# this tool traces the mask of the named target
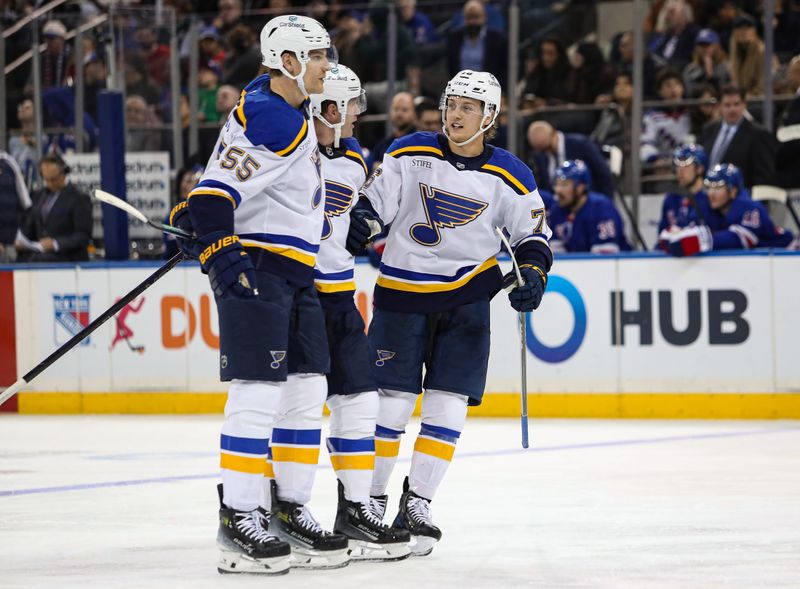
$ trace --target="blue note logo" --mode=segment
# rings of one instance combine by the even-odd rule
[[[274,370],[279,369],[282,361],[286,358],[286,351],[270,351],[271,356],[273,361],[271,362],[270,367]]]
[[[347,185],[332,181],[326,179],[325,214],[321,240],[327,239],[332,234],[332,225],[331,218],[339,216],[348,211],[353,201],[355,194],[354,190]]]
[[[451,228],[465,225],[473,221],[488,207],[488,203],[451,193],[420,183],[420,192],[426,219],[425,223],[417,223],[410,228],[410,235],[416,242],[426,246],[436,246],[441,240],[440,229]]]
[[[57,345],[62,345],[89,325],[90,319],[90,295],[64,294],[66,295],[53,295],[54,315],[54,340]],[[88,336],[79,344],[86,347],[91,342]]]
[[[375,363],[376,367],[381,367],[385,365],[386,361],[393,359],[396,356],[396,352],[387,350],[383,350],[377,349],[378,358]]]

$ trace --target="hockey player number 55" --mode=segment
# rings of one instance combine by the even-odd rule
[[[243,149],[236,147],[230,147],[223,155],[220,162],[222,168],[231,170],[235,169],[237,177],[240,181],[246,181],[252,176],[253,172],[259,169],[261,165],[258,161],[248,154]]]

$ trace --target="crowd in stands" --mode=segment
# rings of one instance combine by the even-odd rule
[[[68,152],[75,147],[74,79],[77,67],[83,67],[85,92],[84,147],[96,149],[97,95],[106,87],[109,71],[119,70],[125,91],[126,147],[127,151],[172,151],[173,101],[178,100],[184,156],[190,168],[210,155],[220,126],[235,105],[244,86],[258,73],[261,61],[258,35],[264,23],[274,15],[303,12],[319,20],[330,32],[341,62],[355,69],[367,91],[370,113],[383,113],[388,102],[392,132],[383,137],[383,124],[362,127],[358,132],[369,166],[378,166],[391,141],[416,130],[440,130],[438,103],[444,80],[464,68],[491,71],[505,87],[509,75],[506,6],[489,0],[438,3],[397,0],[396,94],[388,101],[387,59],[389,0],[369,0],[352,8],[340,0],[164,0],[176,13],[181,69],[180,96],[171,96],[169,26],[158,24],[153,12],[131,13],[117,23],[123,33],[112,58],[99,27],[84,35],[83,64],[76,64],[68,31],[108,10],[108,4],[97,0],[72,0],[38,25],[45,47],[40,65],[45,136],[36,138],[30,64],[16,69],[8,78],[7,118],[11,131],[7,151],[15,169],[28,189],[42,184],[40,161],[45,154]],[[761,5],[748,0],[651,0],[644,26],[646,48],[642,94],[647,103],[642,121],[632,121],[634,41],[632,31],[619,31],[607,44],[569,24],[569,10],[586,10],[585,3],[544,3],[522,0],[521,57],[516,101],[523,117],[524,157],[531,166],[541,190],[552,194],[555,208],[604,197],[611,203],[618,188],[605,159],[608,148],[620,148],[627,158],[640,157],[646,173],[669,178],[675,174],[674,151],[690,143],[702,146],[708,157],[707,172],[719,164],[735,164],[747,191],[759,183],[800,190],[800,138],[781,142],[763,126],[760,98],[764,91],[764,50]],[[773,93],[794,98],[777,101],[772,128],[800,125],[800,0],[778,0],[773,25],[775,56],[772,66]],[[33,10],[34,2],[0,0],[2,25],[7,26]],[[189,89],[190,19],[198,18],[198,87]],[[5,42],[7,64],[30,48],[31,31],[25,28]],[[190,154],[189,128],[193,118],[200,124],[199,150]],[[580,161],[581,175],[564,178],[563,163]],[[493,142],[506,148],[505,113]],[[23,208],[28,201],[18,192],[5,200]],[[640,153],[631,155],[632,134],[640,135]],[[675,182],[649,184],[662,193]],[[134,6],[153,9],[154,2],[141,1]],[[197,95],[197,111],[190,108],[192,94]],[[574,193],[566,196],[569,181]]]

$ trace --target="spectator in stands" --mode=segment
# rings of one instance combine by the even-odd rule
[[[372,165],[376,165],[382,162],[385,152],[396,139],[416,131],[415,122],[414,96],[408,92],[398,92],[393,98],[390,109],[389,116],[393,129],[391,134],[378,142],[373,148],[370,154],[368,164]]]
[[[398,6],[400,19],[408,30],[414,42],[420,45],[424,45],[439,42],[441,38],[428,16],[418,10],[416,0],[398,0]]]
[[[41,81],[43,90],[65,85],[68,77],[71,57],[71,46],[66,43],[66,35],[67,31],[65,26],[60,20],[51,20],[46,22],[42,30],[42,34],[46,47],[41,56]]]
[[[793,189],[800,189],[800,145],[800,134],[795,134],[793,139],[784,141],[779,144],[776,160],[777,184],[783,187]],[[795,128],[800,129],[800,54],[792,58],[788,66],[787,77],[789,88],[795,95],[782,114],[781,119],[781,127],[795,126]]]
[[[709,26],[720,35],[720,45],[727,51],[730,46],[730,41],[733,30],[733,23],[742,12],[739,4],[739,0],[721,0],[717,5],[710,17],[709,22]]]
[[[718,103],[719,99],[718,90],[713,86],[709,84],[704,84],[697,87],[691,98],[701,100],[710,101],[704,104],[696,105],[689,107],[690,119],[690,133],[696,138],[700,137],[705,126],[717,121],[720,119]]]
[[[223,85],[219,87],[216,97],[215,106],[217,116],[217,120],[224,121],[236,105],[240,96],[240,92],[236,87],[229,85]]]
[[[797,34],[800,29],[800,0],[786,0],[776,2],[775,4],[774,49],[781,62],[790,60],[793,55],[800,54],[800,35]]]
[[[664,25],[664,32],[656,36],[651,44],[651,50],[654,56],[673,68],[681,71],[691,60],[698,29],[693,23],[693,12],[691,6],[684,0],[666,0],[662,10]]]
[[[612,47],[609,61],[617,73],[626,73],[633,79],[633,68],[634,40],[632,32],[626,31],[617,35],[612,42]],[[646,50],[643,65],[643,79],[644,83],[643,94],[644,99],[648,100],[657,98],[656,80],[657,66],[651,54]]]
[[[565,134],[558,131],[549,123],[542,121],[535,121],[528,128],[527,136],[529,144],[534,151],[533,162],[534,174],[539,187],[552,192],[555,175],[561,161],[579,159],[583,161],[590,172],[591,190],[613,198],[614,191],[612,177],[607,163],[597,145],[585,136],[577,134]]]
[[[574,70],[571,94],[571,100],[578,104],[594,104],[602,96],[610,96],[614,83],[614,77],[604,58],[599,46],[593,42],[585,42],[579,44],[571,59],[571,64]],[[608,101],[600,99],[604,102]]]
[[[147,62],[138,55],[129,55],[125,57],[124,68],[125,86],[126,96],[141,96],[149,105],[157,105],[160,99],[160,91],[148,81],[147,67]]]
[[[0,150],[0,262],[14,261],[16,257],[13,245],[24,214],[32,205],[31,199],[26,185],[25,178],[17,163],[7,152]]]
[[[667,106],[660,109],[650,109],[643,117],[640,153],[640,159],[644,162],[659,164],[668,163],[674,149],[684,143],[690,130],[690,119],[688,109],[681,106]],[[659,72],[658,79],[659,96],[663,100],[669,102],[680,101],[683,97],[684,89],[680,74],[672,68],[668,68]]]
[[[764,63],[764,45],[758,35],[756,22],[754,18],[747,14],[743,14],[734,20],[729,53],[730,59],[731,79],[733,84],[742,88],[747,96],[761,95],[763,91]]]
[[[612,93],[612,105],[602,111],[598,122],[590,137],[598,146],[609,145],[615,146],[627,153],[630,148],[631,125],[630,114],[633,98],[633,86],[630,74],[626,73],[619,73],[616,77]]]
[[[462,70],[487,71],[495,75],[502,86],[505,82],[507,71],[507,39],[504,32],[487,27],[486,8],[480,0],[468,0],[463,8],[464,20],[464,26],[452,31],[448,37],[447,46],[448,68],[450,77]]]
[[[238,24],[228,33],[227,38],[229,48],[222,66],[222,85],[229,85],[242,89],[257,75],[262,62],[262,56],[255,34],[251,28],[243,24]]]
[[[91,238],[92,222],[92,208],[90,197],[68,181],[69,168],[62,158],[54,153],[41,159],[40,171],[45,188],[34,193],[32,206],[24,220],[15,247],[25,262],[85,261],[89,259],[87,248]]]
[[[719,43],[719,37],[716,32],[711,29],[702,29],[698,33],[696,38],[692,61],[683,70],[683,82],[688,95],[694,96],[702,85],[709,84],[718,89],[730,82],[730,70],[726,55]]]
[[[170,50],[168,46],[157,42],[156,33],[154,28],[150,26],[141,26],[137,28],[134,36],[139,46],[139,55],[147,65],[147,72],[150,80],[158,87],[164,87],[169,84],[169,66]]]
[[[85,89],[84,98],[84,107],[86,112],[96,121],[98,120],[98,101],[99,93],[106,89],[107,76],[107,72],[105,64],[99,57],[95,57],[85,63],[84,72]]]
[[[722,88],[720,105],[721,121],[711,124],[704,129],[699,142],[709,155],[709,166],[713,167],[721,162],[733,164],[738,167],[746,187],[749,188],[756,184],[775,184],[775,160],[777,147],[774,137],[765,129],[745,116],[746,110],[745,94],[742,88],[730,85]]]
[[[241,0],[219,0],[217,5],[218,9],[218,15],[213,19],[212,25],[222,37],[226,37],[236,28],[242,25],[242,17],[243,9]]]
[[[757,247],[769,247],[784,248],[790,245],[793,240],[792,233],[774,224],[763,204],[750,198],[744,186],[742,176],[737,167],[731,164],[721,164],[713,167],[706,176],[705,185],[708,199],[704,202],[699,203],[702,212],[703,224],[688,227],[671,235],[667,248],[668,254],[679,257],[689,256],[713,250],[749,249]]]
[[[160,137],[157,131],[149,128],[155,121],[155,116],[153,110],[141,96],[135,95],[128,97],[125,102],[126,118],[126,150],[131,152],[156,151],[160,148]]]
[[[362,66],[358,71],[361,78],[364,83],[369,104],[385,104],[387,88],[386,61],[388,41],[388,8],[390,0],[370,0],[367,24],[354,31],[357,38],[355,45],[357,62]],[[420,61],[419,50],[405,27],[397,27],[397,52],[396,67],[398,88],[416,94],[420,93]],[[348,61],[348,65],[354,68],[356,62]]]
[[[415,100],[416,131],[423,131],[434,132],[438,133],[442,131],[443,122],[441,112],[437,103],[429,98],[419,98]]]
[[[225,61],[226,54],[221,44],[220,35],[215,27],[203,27],[200,31],[198,37],[201,64],[211,68],[216,68],[221,69]]]
[[[591,182],[589,169],[582,160],[565,160],[555,172],[555,195],[558,203],[549,210],[548,222],[554,234],[550,242],[553,251],[604,253],[617,253],[621,251],[629,251],[631,248],[624,234],[622,220],[610,199],[589,189]]]
[[[572,84],[572,69],[564,45],[558,37],[545,37],[538,46],[535,58],[526,77],[523,94],[532,95],[535,106],[544,106],[548,104],[557,104],[571,101],[570,91]]]
[[[704,179],[708,164],[708,158],[705,151],[701,146],[694,144],[687,144],[676,149],[673,155],[673,167],[678,185],[678,192],[668,192],[663,200],[661,218],[658,226],[659,238],[659,247],[665,250],[672,234],[683,228],[701,223],[698,213],[700,203],[704,203],[707,198],[704,188]]]
[[[190,160],[176,175],[176,194],[177,198],[173,206],[186,200],[190,192],[198,183],[204,168],[198,161],[190,161],[197,158],[190,158]],[[163,240],[163,259],[169,259],[178,253],[179,247],[177,239],[174,235],[168,233],[164,233]],[[170,225],[169,213],[163,222]]]
[[[484,5],[487,17],[487,27],[504,32],[507,30],[505,19],[500,9],[488,0],[480,0]],[[454,29],[464,26],[464,13],[463,12],[456,12],[451,20],[451,28]]]
[[[37,144],[35,132],[34,109],[34,102],[26,97],[19,105],[17,109],[17,117],[21,126],[21,134],[9,137],[9,152],[17,163],[25,179],[26,184],[29,188],[38,178],[38,162],[40,155],[44,151],[43,147],[46,143],[46,136],[41,136]]]
[[[199,86],[198,97],[198,113],[200,121],[205,122],[215,122],[219,119],[216,106],[217,100],[217,93],[220,86],[217,72],[209,67],[201,67],[198,72],[198,82]]]

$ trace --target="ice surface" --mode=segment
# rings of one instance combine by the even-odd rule
[[[619,588],[800,587],[800,422],[532,420],[532,449],[520,450],[518,420],[469,419],[452,466],[433,504],[433,515],[445,535],[431,556],[397,563],[355,564],[337,571],[294,571],[281,578],[222,576],[216,572],[216,494],[220,416],[39,416],[1,415],[0,420],[0,588],[25,587],[141,588],[158,587],[281,587],[369,589],[475,587]],[[323,525],[332,526],[335,507],[335,480],[324,449],[311,508]],[[391,516],[407,467],[414,435],[406,436],[390,488]],[[419,423],[414,421],[407,430],[416,435]]]

